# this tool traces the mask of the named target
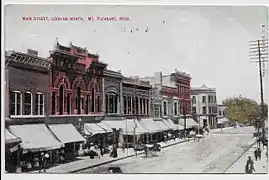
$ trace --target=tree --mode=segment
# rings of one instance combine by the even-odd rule
[[[235,97],[229,98],[223,101],[223,103],[226,107],[227,118],[232,121],[235,121],[239,123],[250,123],[260,118],[261,109],[259,105],[256,101],[240,96],[239,97]]]
[[[268,106],[265,102],[264,104],[264,109],[265,113],[264,111],[265,115],[265,119],[269,120],[268,119]],[[260,109],[262,109],[261,103],[260,105]],[[261,113],[262,113],[262,112],[261,111]],[[260,116],[261,116],[261,115],[260,114]]]

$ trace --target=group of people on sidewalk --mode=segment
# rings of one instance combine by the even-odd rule
[[[245,166],[245,173],[250,174],[251,174],[256,171],[254,166],[254,162],[251,158],[251,156],[249,156],[247,162]],[[254,152],[254,156],[256,161],[260,161],[261,159],[261,152],[262,152],[260,148],[257,148]]]

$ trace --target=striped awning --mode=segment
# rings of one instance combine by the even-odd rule
[[[109,133],[113,132],[112,128],[109,127],[106,123],[102,122],[96,124],[107,132]]]
[[[140,122],[143,127],[148,130],[148,132],[152,133],[161,132],[162,130],[162,128],[152,119],[141,119]]]
[[[174,130],[178,130],[179,128],[180,127],[175,124],[174,123],[171,119],[163,119],[164,123],[166,123],[166,124],[170,129]]]
[[[186,118],[186,128],[198,128],[198,124],[194,119],[190,118]],[[180,119],[179,122],[179,124],[183,126],[184,128],[184,119]]]
[[[167,131],[172,129],[167,125],[166,124],[163,120],[156,120],[154,121],[157,125],[158,123],[158,125],[162,130],[163,131]]]

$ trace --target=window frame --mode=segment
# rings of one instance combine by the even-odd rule
[[[28,91],[24,92],[24,100],[23,104],[24,108],[23,111],[24,109],[23,115],[26,116],[32,116],[33,114],[33,96],[32,92]],[[30,114],[25,114],[25,94],[30,94],[30,99],[31,97],[30,102]],[[28,106],[28,103],[27,104]]]
[[[36,115],[39,116],[44,116],[45,114],[45,104],[44,100],[45,102],[45,97],[44,93],[40,92],[37,92],[36,94],[38,98],[37,102],[36,106],[37,104],[37,110]],[[43,95],[43,104],[40,103],[41,95]],[[40,113],[41,105],[43,105],[43,114]]]
[[[16,116],[22,116],[23,112],[22,114],[22,104],[23,106],[22,99],[22,92],[15,90],[16,91],[11,91],[11,93],[14,93],[14,97],[15,103],[14,101],[15,108],[14,106],[15,111],[14,109],[14,114],[10,114],[11,118],[13,115],[13,117]],[[20,114],[17,114],[17,108],[18,102],[17,101],[18,97],[17,99],[18,93],[20,96]],[[13,104],[12,101],[11,104]],[[10,113],[10,111],[8,112]]]
[[[179,105],[178,101],[173,101],[173,116],[178,116],[178,111],[179,107],[178,109],[178,103]],[[176,109],[176,111],[177,113],[175,113],[175,103],[177,108]]]
[[[163,116],[168,116],[168,101],[167,100],[163,100],[162,103],[162,112]],[[164,103],[166,103],[166,108],[164,108]],[[167,111],[165,111],[165,110],[166,110]],[[166,115],[165,113],[166,112]]]

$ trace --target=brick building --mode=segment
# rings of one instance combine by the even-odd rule
[[[90,54],[87,49],[76,46],[71,43],[68,47],[61,45],[57,42],[55,46],[54,50],[50,51],[51,66],[50,85],[50,107],[51,121],[57,121],[58,123],[69,122],[78,122],[78,118],[84,122],[92,122],[103,116],[105,112],[104,99],[104,69],[108,65],[99,61],[99,56],[94,54]],[[58,121],[54,119],[58,117]]]
[[[8,125],[13,124],[19,124],[32,123],[45,122],[46,118],[49,114],[48,115],[49,103],[49,81],[50,63],[47,59],[38,57],[38,53],[32,50],[28,50],[28,54],[14,51],[7,51],[5,55],[6,69],[5,68],[6,74],[6,122]]]

